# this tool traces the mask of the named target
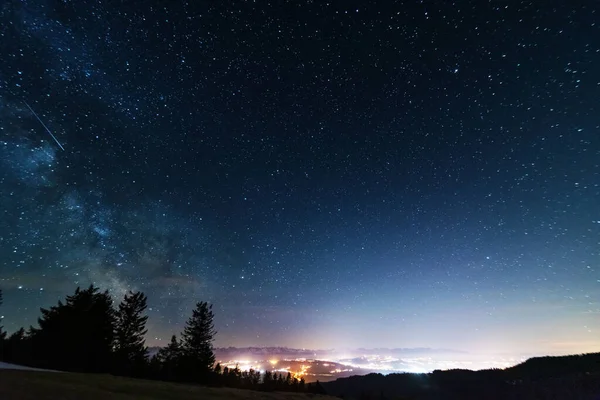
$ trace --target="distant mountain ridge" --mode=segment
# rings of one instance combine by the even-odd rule
[[[228,353],[233,352],[253,354],[307,354],[326,353],[334,350],[320,350],[304,349],[273,346],[275,347],[257,347],[253,346],[245,347],[233,347],[218,347],[214,348],[215,353]]]
[[[448,353],[469,354],[469,352],[461,350],[454,349],[438,348],[418,347],[416,348],[358,348],[354,350],[357,351],[369,354],[378,354],[401,353],[405,354],[416,353]]]
[[[468,352],[460,350],[439,348],[441,349],[423,347],[415,348],[357,348],[353,349],[349,348],[337,349],[318,349],[292,348],[284,346],[272,346],[266,347],[256,346],[238,347],[230,346],[228,347],[215,347],[214,351],[216,355],[236,354],[259,355],[285,355],[301,357],[314,357],[332,355],[346,354],[355,356],[367,354],[396,355],[422,354],[426,353],[431,354],[468,354]],[[157,346],[149,348],[150,355],[156,353],[161,347]]]
[[[332,352],[332,350],[318,350],[302,349],[283,347],[257,347],[252,346],[248,347],[215,347],[213,350],[217,358],[231,355],[232,356],[239,356],[243,355],[252,356],[287,356],[299,358],[306,358],[313,357],[317,355],[328,354],[328,352]],[[152,355],[158,352],[162,348],[158,346],[148,348],[149,354]]]

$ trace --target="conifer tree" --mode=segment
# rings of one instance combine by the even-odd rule
[[[139,375],[148,362],[148,354],[144,336],[147,332],[145,325],[148,317],[143,314],[147,307],[147,297],[141,292],[129,292],[119,305],[115,333],[115,372],[127,375]]]
[[[224,386],[230,387],[232,386],[231,383],[230,371],[228,367],[226,365],[223,369],[221,381]]]
[[[273,385],[273,372],[266,370],[263,376],[263,389],[267,391],[271,390]]]
[[[6,345],[5,341],[6,337],[6,333],[3,329],[3,326],[1,325],[2,319],[1,315],[0,317],[0,360],[4,360],[5,358],[5,351]],[[3,299],[2,295],[2,291],[0,288],[0,307],[2,304]]]
[[[219,386],[223,385],[225,381],[223,373],[223,369],[220,363],[217,363],[215,366],[213,371],[215,376],[215,381],[214,383]]]
[[[150,357],[148,364],[148,368],[146,376],[150,379],[157,379],[155,380],[166,379],[163,375],[163,365],[159,359],[158,354],[154,354],[154,355]]]
[[[179,342],[177,339],[176,335],[172,335],[170,342],[166,347],[160,349],[158,353],[159,359],[163,362],[175,361],[181,357],[181,347]]]
[[[193,311],[192,315],[187,322],[182,335],[182,345],[183,361],[185,366],[186,374],[189,373],[186,379],[204,382],[208,381],[212,372],[215,360],[212,343],[216,333],[213,322],[214,316],[211,305],[206,302],[199,302]]]
[[[82,372],[109,372],[112,368],[112,352],[114,344],[115,314],[112,304],[112,299],[108,292],[100,292],[97,287],[90,285],[89,289],[82,290],[78,287],[73,295],[67,296],[65,305],[59,301],[57,306],[53,306],[48,309],[41,309],[42,317],[38,319],[39,328],[32,328],[30,334],[32,342],[32,354],[35,358],[35,365],[55,369]]]
[[[229,377],[230,385],[233,387],[240,387],[241,385],[242,376],[242,372],[237,364],[234,369],[229,369]]]
[[[4,326],[0,325],[0,360],[3,354],[3,343],[6,337],[6,333],[3,329],[3,327]],[[3,296],[1,288],[0,291],[0,307],[3,303]],[[0,324],[2,321],[2,317],[0,317]]]
[[[29,365],[31,362],[29,355],[29,340],[24,328],[21,328],[14,332],[4,340],[3,354],[0,354],[4,361],[17,364]]]
[[[182,354],[181,346],[177,339],[176,335],[173,335],[169,344],[165,347],[160,349],[156,356],[162,367],[161,372],[163,379],[172,380],[180,380],[179,373]]]
[[[248,370],[248,381],[250,386],[254,388],[257,387],[260,381],[260,372],[253,369]]]
[[[308,385],[308,392],[316,394],[325,394],[327,393],[321,384],[319,380],[315,381],[317,382]]]
[[[248,387],[250,384],[249,371],[242,371],[241,376],[241,383],[242,387]]]

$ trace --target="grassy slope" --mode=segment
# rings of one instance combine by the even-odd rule
[[[267,393],[236,389],[224,388],[210,388],[197,386],[151,381],[139,380],[102,375],[61,373],[6,370],[0,370],[0,399],[37,400],[53,399],[70,400],[80,399],[91,400],[151,400],[160,399],[171,400],[204,399],[208,400],[227,399],[241,400],[254,399],[289,400],[314,399],[331,400],[333,397],[291,393]]]

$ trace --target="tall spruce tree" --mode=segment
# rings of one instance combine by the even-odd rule
[[[183,361],[186,373],[186,380],[196,381],[205,383],[210,380],[215,360],[212,343],[216,333],[213,322],[214,316],[211,305],[206,302],[199,302],[193,311],[192,315],[187,322],[182,335],[182,345]]]
[[[114,351],[115,359],[115,372],[120,374],[137,376],[142,373],[148,362],[148,351],[146,346],[144,337],[147,332],[145,327],[148,317],[144,313],[147,307],[147,297],[141,292],[128,292],[120,304],[117,313],[117,317],[115,333],[115,347]]]

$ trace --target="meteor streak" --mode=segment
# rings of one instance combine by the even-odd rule
[[[28,103],[24,100],[23,101],[25,104],[37,119],[42,125],[49,134],[54,140],[57,144],[63,151],[65,150],[64,148],[54,135],[52,133],[49,129],[39,117]]]

